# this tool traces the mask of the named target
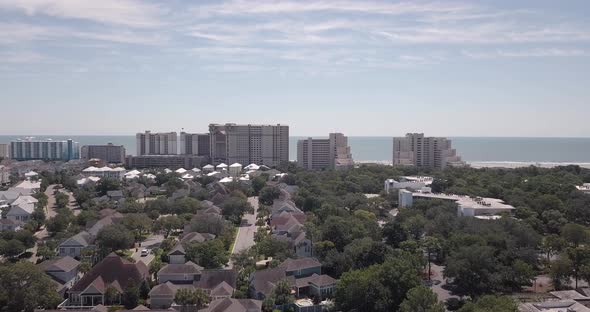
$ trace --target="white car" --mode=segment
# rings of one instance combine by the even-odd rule
[[[148,249],[142,249],[140,255],[142,257],[148,256],[150,252]]]

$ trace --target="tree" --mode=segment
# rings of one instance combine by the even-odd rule
[[[565,286],[569,285],[570,279],[573,269],[573,265],[570,259],[566,257],[561,257],[551,263],[551,267],[549,272],[550,278],[551,276],[552,283],[555,289],[561,289]]]
[[[271,297],[275,305],[281,306],[284,305],[289,305],[293,303],[295,299],[292,293],[292,289],[290,284],[286,279],[278,282],[271,292]]]
[[[579,246],[579,245],[587,242],[590,240],[590,236],[588,228],[582,225],[576,224],[566,224],[561,230],[561,235],[566,241],[570,243],[575,247]]]
[[[222,241],[218,239],[215,239],[199,243],[195,242],[190,244],[186,247],[186,258],[194,262],[207,269],[217,269],[223,267],[229,260],[228,253]]]
[[[181,219],[177,216],[175,215],[171,215],[173,216],[166,216],[159,219],[154,223],[154,230],[157,231],[164,231],[164,237],[168,237],[172,231],[182,228],[183,223]]]
[[[118,180],[111,178],[102,178],[98,183],[96,187],[97,192],[99,192],[100,196],[102,196],[106,195],[108,191],[120,190],[121,184]]]
[[[231,197],[223,203],[222,212],[227,219],[235,224],[240,224],[244,214],[248,212],[253,212],[253,208],[247,200],[247,199],[239,197]]]
[[[58,209],[61,208],[65,208],[68,206],[69,202],[69,196],[66,194],[62,192],[59,192],[55,197],[56,206]]]
[[[127,287],[125,288],[121,298],[121,302],[124,306],[126,309],[130,310],[134,308],[138,305],[139,299],[139,289],[134,281],[130,280],[129,281]]]
[[[499,311],[506,312],[518,312],[518,307],[516,303],[512,298],[505,296],[499,296],[487,295],[480,298],[474,302],[470,302],[463,306],[458,312],[495,312]]]
[[[563,250],[567,243],[563,238],[555,234],[549,234],[551,235],[544,236],[541,242],[540,247],[541,250],[544,254],[545,252],[547,264],[550,264],[551,258],[554,255]]]
[[[476,245],[472,246],[459,248],[456,252],[452,253],[447,260],[447,265],[443,274],[449,278],[453,278],[455,286],[457,286],[457,291],[461,294],[465,294],[474,297],[491,292],[500,288],[500,279],[498,271],[498,266],[494,256],[494,248],[487,246],[482,246]]]
[[[429,288],[424,286],[419,286],[412,289],[408,292],[407,297],[402,303],[400,307],[400,312],[445,312],[444,304],[438,301],[437,295]]]
[[[45,210],[43,207],[39,206],[40,207],[35,208],[32,214],[31,215],[31,220],[35,221],[37,224],[37,231],[45,221],[46,217]]]
[[[140,295],[140,298],[145,300],[148,298],[150,290],[151,289],[148,281],[146,280],[144,280],[140,285],[139,291]]]
[[[16,239],[7,240],[4,244],[0,245],[0,254],[4,255],[5,257],[12,258],[17,256],[21,254],[26,251],[26,248],[22,242]]]
[[[441,243],[439,239],[435,237],[431,236],[429,236],[424,238],[421,242],[422,245],[424,249],[426,255],[428,266],[428,279],[431,280],[431,262],[432,256],[437,253],[438,253],[441,248]]]
[[[198,310],[208,304],[209,300],[208,296],[203,290],[198,288],[196,289],[184,288],[180,288],[176,293],[174,299],[175,303],[181,306],[181,312],[193,312]]]
[[[56,292],[54,284],[48,275],[47,275],[37,266],[29,262],[22,261],[12,264],[5,264],[0,266],[0,307],[6,311],[20,311],[31,312],[40,307],[48,309],[54,308],[64,299]]]
[[[135,239],[137,241],[139,241],[145,233],[149,233],[153,226],[153,221],[148,217],[144,214],[138,213],[133,213],[125,215],[121,222],[126,228],[134,233]]]
[[[263,174],[253,179],[251,184],[255,195],[257,196],[259,195],[261,190],[265,187],[268,179],[267,175],[265,175]]]
[[[103,228],[98,232],[96,240],[99,246],[104,249],[112,251],[114,250],[127,249],[131,247],[134,241],[134,237],[130,231],[122,225],[118,224],[113,225],[108,225]]]
[[[260,204],[267,205],[272,205],[274,201],[274,200],[279,198],[281,193],[279,188],[275,186],[266,186],[260,190],[259,196],[259,200]]]
[[[55,248],[50,247],[46,245],[39,245],[37,249],[37,254],[36,252],[37,257],[44,259],[48,259],[52,258],[56,256],[56,253]]]
[[[113,305],[119,303],[119,299],[120,295],[119,291],[116,288],[108,286],[105,292],[104,298],[106,306],[107,305]]]

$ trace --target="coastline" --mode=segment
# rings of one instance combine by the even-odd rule
[[[511,169],[527,167],[531,166],[535,166],[541,168],[552,168],[560,166],[575,165],[585,168],[590,169],[590,162],[536,162],[532,161],[528,162],[524,161],[466,161],[472,168],[480,169],[481,168],[492,168]],[[391,161],[383,160],[375,160],[371,161],[355,161],[355,163],[360,164],[371,164],[392,165]]]

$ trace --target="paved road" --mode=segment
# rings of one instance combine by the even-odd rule
[[[243,218],[241,226],[238,229],[238,231],[232,254],[235,254],[243,250],[245,250],[255,245],[254,239],[254,235],[257,231],[256,221],[256,217],[258,208],[258,197],[249,197],[248,201],[254,208],[254,214],[245,214]]]
[[[150,236],[145,240],[141,243],[141,247],[138,247],[138,250],[132,249],[133,253],[132,258],[138,261],[143,261],[147,266],[151,263],[155,256],[151,253],[147,256],[141,257],[141,250],[145,248],[151,250],[155,248],[160,246],[161,243],[164,239],[163,235],[155,234]]]
[[[431,269],[432,275],[432,280],[437,280],[442,282],[438,285],[434,285],[430,288],[437,294],[439,301],[443,302],[450,298],[458,298],[457,296],[453,296],[449,291],[443,288],[443,287],[447,285],[447,279],[443,276],[444,267],[436,265],[437,264],[432,263]]]

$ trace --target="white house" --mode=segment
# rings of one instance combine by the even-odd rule
[[[15,221],[19,221],[25,223],[29,220],[31,215],[35,209],[38,202],[38,200],[31,196],[25,195],[27,196],[20,196],[14,201],[10,205],[10,210],[7,212],[6,217],[7,219]]]

